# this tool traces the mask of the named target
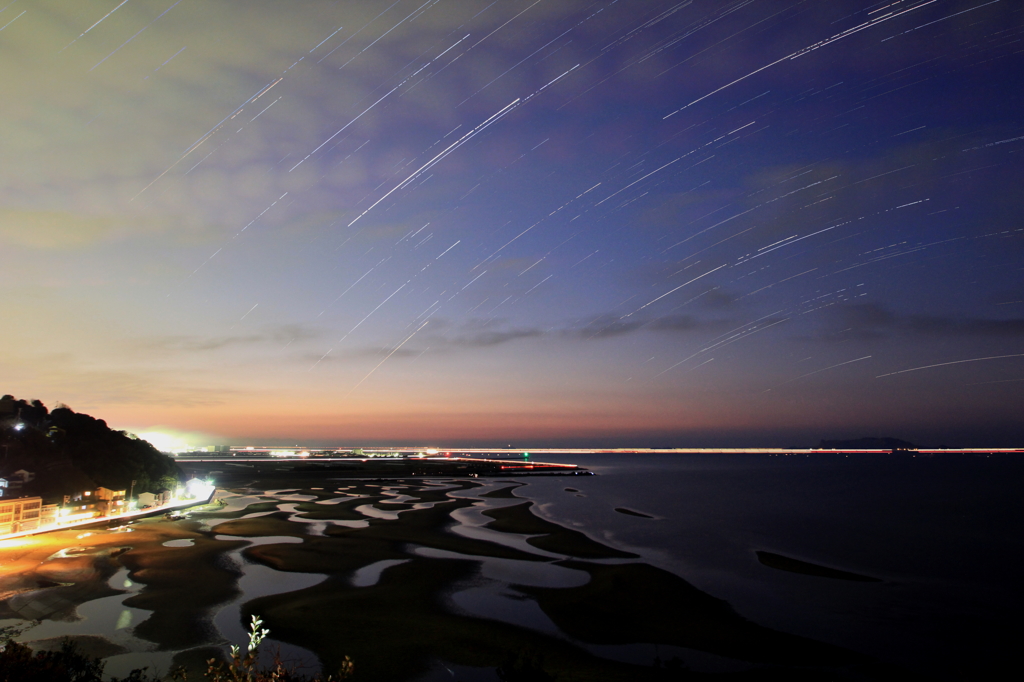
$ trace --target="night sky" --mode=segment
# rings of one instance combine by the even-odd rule
[[[1024,3],[1013,0],[782,1],[534,0],[245,0],[0,0],[0,375],[2,392],[70,406],[136,432],[162,427],[225,443],[360,443],[812,446],[822,438],[892,436],[931,446],[1022,445],[1024,437]]]

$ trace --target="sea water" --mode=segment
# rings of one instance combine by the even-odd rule
[[[1024,551],[1024,508],[1020,501],[1024,460],[1012,455],[981,456],[896,454],[730,455],[667,454],[543,456],[543,460],[579,464],[597,473],[591,477],[534,477],[514,494],[535,501],[535,513],[617,547],[643,555],[643,560],[673,572],[712,595],[728,601],[739,614],[764,626],[829,642],[936,677],[996,669],[997,662],[1009,662],[1019,645],[1020,628],[1011,628],[1024,604],[1019,579]],[[791,573],[761,565],[755,553],[759,549],[876,578],[881,582],[855,582]],[[622,507],[654,517],[650,519],[616,512]]]

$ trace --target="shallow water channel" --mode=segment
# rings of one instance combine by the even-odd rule
[[[275,490],[257,494],[222,494],[224,505],[218,515],[202,518],[202,527],[217,540],[246,542],[244,546],[226,551],[219,560],[222,566],[238,571],[238,597],[211,609],[207,618],[214,634],[206,644],[228,648],[232,643],[244,649],[248,639],[248,624],[241,621],[243,604],[260,597],[305,589],[326,580],[328,574],[285,572],[247,560],[242,553],[252,546],[303,543],[303,537],[289,536],[245,537],[217,534],[217,526],[236,520],[235,514],[257,504],[274,503],[274,508],[241,515],[240,519],[252,519],[287,511],[289,521],[298,524],[297,535],[320,537],[331,524],[352,528],[365,528],[371,520],[394,521],[407,511],[430,509],[438,502],[419,500],[408,486],[381,486],[379,493],[383,498],[352,507],[364,520],[323,520],[303,518],[297,505],[312,502],[330,507],[363,496],[341,490],[320,496],[296,494],[293,489]],[[515,590],[514,585],[573,587],[587,583],[587,573],[543,562],[493,558],[409,545],[410,557],[469,559],[479,563],[479,578],[455,588],[445,599],[454,613],[506,622],[560,638],[567,639],[532,599]],[[98,635],[128,652],[106,657],[105,675],[125,676],[134,668],[148,667],[150,673],[167,674],[176,655],[188,650],[157,650],[157,645],[134,636],[134,627],[148,618],[151,612],[122,604],[146,586],[128,579],[128,569],[121,568],[107,582],[118,594],[85,602],[76,608],[77,620],[44,620],[24,630],[17,640],[29,643],[67,636]],[[528,536],[491,530],[483,526],[492,519],[482,515],[483,510],[521,503],[518,499],[487,499],[480,495],[509,485],[488,483],[463,491],[441,482],[422,482],[422,491],[450,490],[447,499],[472,499],[473,506],[452,511],[449,531],[459,536],[488,542],[556,560],[564,557],[529,546]],[[321,663],[315,653],[298,646],[275,640],[272,632],[261,648],[261,663],[269,664],[275,654],[307,674],[319,669]],[[370,563],[351,573],[348,583],[357,588],[372,587],[384,571],[409,560],[387,559]],[[163,541],[162,547],[183,548],[195,546],[193,537]],[[438,662],[427,680],[452,669]],[[485,673],[463,668],[463,678],[472,679]],[[35,592],[14,599],[33,599]],[[18,623],[14,621],[0,621],[0,625]]]

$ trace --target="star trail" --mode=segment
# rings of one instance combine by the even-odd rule
[[[1009,1],[519,0],[253,1],[90,0],[80,3],[16,0],[0,8],[0,54],[6,67],[0,109],[1,372],[8,391],[107,415],[125,428],[171,427],[224,440],[673,446],[812,445],[822,438],[893,436],[932,446],[1017,446],[1024,437],[1015,400],[1024,372],[1024,93],[1024,5]]]

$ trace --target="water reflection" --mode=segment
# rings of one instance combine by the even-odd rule
[[[233,496],[228,495],[217,498],[226,502],[226,505],[219,510],[222,512],[233,512],[245,510],[250,505],[265,501],[262,497],[250,495],[242,496]]]
[[[396,560],[382,560],[356,570],[350,579],[350,583],[355,587],[367,587],[375,585],[379,580],[381,573],[389,567],[405,563],[409,560],[406,559],[400,559]]]
[[[455,590],[448,598],[455,611],[471,616],[504,622],[561,638],[567,638],[535,601],[515,589],[514,585],[522,585],[557,588],[570,588],[585,585],[591,577],[585,572],[549,563],[476,556],[424,547],[414,547],[413,553],[427,558],[473,560],[480,564],[480,574],[471,584]]]
[[[474,499],[473,507],[453,510],[451,533],[498,544],[557,560],[563,557],[536,549],[525,542],[530,536],[496,532],[483,526],[493,520],[480,514],[483,510],[521,503],[519,499],[479,498],[481,492],[508,487],[507,483],[489,484],[467,490],[447,482],[424,481],[418,486],[377,486],[385,500],[355,507],[365,520],[304,519],[298,505],[312,501],[326,506],[368,495],[354,495],[339,488],[333,497],[323,500],[290,490],[226,497],[225,513],[244,511],[254,504],[271,503],[277,508],[241,514],[240,518],[249,520],[285,511],[304,535],[321,535],[329,525],[366,527],[371,519],[395,521],[402,512],[433,507],[439,501],[417,501],[416,490],[447,491],[446,499]],[[474,560],[481,567],[475,583],[460,586],[449,597],[449,606],[454,612],[506,622],[556,636],[564,636],[533,600],[516,590],[514,585],[573,587],[585,584],[590,577],[585,572],[558,566],[551,563],[498,559],[411,546],[411,553],[429,558]],[[110,580],[110,586],[124,592],[113,596],[93,600],[78,607],[79,620],[72,622],[45,621],[27,631],[19,639],[27,641],[71,635],[100,634],[128,652],[108,657],[107,674],[125,676],[132,668],[149,666],[151,673],[166,672],[176,651],[154,652],[156,645],[133,636],[134,627],[148,618],[151,612],[123,606],[124,600],[145,586],[129,580],[127,569],[120,569]],[[245,544],[226,552],[221,561],[239,570],[236,598],[210,611],[209,620],[220,636],[213,644],[244,646],[249,637],[241,616],[243,604],[260,597],[302,590],[324,581],[326,574],[288,573],[246,560],[242,554],[248,547],[276,544],[300,544],[304,537],[289,536],[243,537],[215,533],[214,540]],[[261,662],[270,663],[275,652],[310,673],[320,669],[317,656],[306,649],[274,640],[273,633],[261,651]],[[367,587],[378,584],[382,572],[409,559],[389,559],[372,563],[353,572],[349,582],[355,587]],[[100,551],[89,547],[71,547],[50,558],[79,557]],[[195,546],[194,537],[162,541],[163,547],[182,548]],[[215,532],[217,526],[235,518],[204,518],[203,529]]]
[[[194,540],[191,538],[185,538],[179,539],[166,541],[162,543],[162,546],[175,548],[182,547],[189,547],[194,545]]]
[[[492,583],[486,585],[468,588],[452,593],[449,598],[450,603],[454,605],[456,611],[475,617],[500,621],[529,629],[559,638],[566,638],[561,631],[542,610],[537,602],[514,590],[500,583]]]
[[[281,572],[263,565],[248,562],[240,556],[241,550],[236,550],[231,556],[239,565],[243,572],[238,582],[239,596],[229,604],[219,609],[213,619],[213,623],[226,643],[244,646],[248,639],[248,629],[242,625],[241,608],[244,603],[260,597],[291,592],[307,588],[322,582],[327,576],[323,574]],[[304,648],[275,640],[271,635],[260,649],[260,664],[270,665],[278,652],[282,660],[310,672],[320,670],[320,661],[314,653]],[[294,542],[300,538],[257,538],[253,540],[267,540],[271,542],[255,542],[251,544],[271,544],[282,541]]]
[[[142,588],[142,584],[130,581],[128,568],[121,568],[108,581],[109,587],[122,591],[119,594],[92,600],[75,607],[76,620],[44,620],[26,630],[18,637],[19,641],[29,643],[68,636],[99,635],[132,653],[142,654],[147,662],[142,664],[154,666],[162,660],[164,665],[169,665],[173,652],[155,652],[156,644],[135,637],[130,626],[149,618],[150,611],[125,606],[123,602]],[[58,588],[49,588],[19,595],[8,600],[8,606],[17,611],[32,606],[33,602],[47,600]],[[128,653],[107,658],[106,674],[118,676],[125,675],[135,666],[123,667],[133,660],[142,660],[137,656],[132,659],[125,659]]]

